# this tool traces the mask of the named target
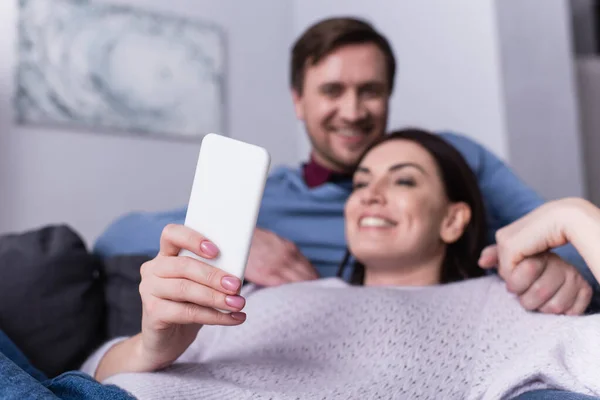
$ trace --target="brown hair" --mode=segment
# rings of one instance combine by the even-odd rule
[[[462,236],[455,242],[448,245],[442,267],[440,279],[441,283],[448,283],[483,276],[484,272],[478,265],[478,260],[483,249],[487,244],[487,222],[483,198],[475,175],[459,151],[437,135],[429,132],[417,129],[406,129],[393,132],[380,138],[366,149],[357,164],[374,148],[387,141],[400,139],[412,141],[423,147],[434,159],[437,165],[446,194],[451,202],[464,202],[471,208],[471,218]],[[361,263],[356,262],[352,265],[351,284],[363,285],[365,269]],[[348,250],[339,268],[337,276],[343,277],[346,265],[351,255]]]
[[[375,30],[373,26],[366,21],[350,17],[336,17],[322,20],[311,26],[297,39],[293,46],[291,58],[290,80],[291,86],[298,94],[302,94],[304,81],[305,70],[308,65],[314,65],[334,51],[343,46],[352,44],[373,43],[383,52],[386,60],[388,79],[388,87],[390,94],[393,89],[396,66],[396,62],[390,45],[387,39]]]

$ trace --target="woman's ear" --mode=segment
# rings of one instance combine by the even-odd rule
[[[457,202],[449,205],[446,217],[442,223],[440,234],[441,239],[447,244],[453,243],[459,239],[462,235],[471,218],[471,209],[465,202]]]

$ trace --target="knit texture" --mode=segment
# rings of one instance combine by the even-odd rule
[[[151,373],[119,374],[104,381],[120,386],[140,399],[448,399],[504,399],[537,388],[553,388],[600,395],[600,316],[572,317],[548,315],[526,312],[497,277],[491,276],[453,284],[425,287],[355,287],[335,278],[286,285],[270,289],[245,288],[247,321],[238,327],[203,326],[196,340],[174,365],[162,371]],[[83,367],[83,371],[93,374],[99,360],[113,342],[98,350]]]

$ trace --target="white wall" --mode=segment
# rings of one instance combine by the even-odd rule
[[[598,206],[600,206],[600,160],[598,153],[600,145],[600,57],[596,56],[586,56],[580,58],[577,62],[577,69],[579,96],[581,111],[582,139],[584,144],[584,164],[586,168],[586,177],[588,192],[588,198]]]
[[[397,57],[397,81],[392,99],[389,129],[411,124],[434,130],[451,129],[473,137],[496,152],[502,158],[507,157],[506,131],[504,121],[495,19],[494,2],[490,0],[416,0],[412,1],[364,0],[295,0],[294,5],[294,31],[296,36],[316,20],[335,15],[348,15],[366,18],[390,40]],[[302,133],[299,137],[299,144],[307,151],[307,143]]]
[[[18,231],[56,222],[67,222],[80,232],[90,243],[113,218],[132,210],[162,210],[185,205],[189,195],[199,144],[118,136],[106,136],[84,132],[67,132],[62,130],[15,127],[12,122],[11,99],[13,89],[17,12],[17,0],[1,0],[0,5],[0,232]],[[228,124],[231,136],[265,146],[272,154],[273,164],[296,164],[299,153],[289,140],[294,134],[296,127],[287,87],[287,55],[292,37],[292,8],[290,3],[278,0],[256,0],[249,2],[202,0],[112,0],[116,2],[143,5],[156,10],[163,10],[184,16],[211,19],[227,30],[229,75],[227,84]]]
[[[318,19],[333,15],[356,15],[369,19],[390,39],[398,59],[398,76],[390,117],[390,128],[413,124],[435,130],[451,129],[471,136],[514,165],[516,172],[547,198],[581,193],[583,178],[577,162],[580,154],[571,74],[567,0],[525,0],[418,0],[395,2],[387,0],[317,0],[230,2],[207,0],[111,0],[147,6],[154,9],[215,20],[228,31],[229,80],[227,84],[228,124],[232,136],[266,146],[271,151],[274,164],[296,164],[308,155],[308,143],[304,132],[294,119],[288,91],[288,65],[290,44],[301,31]],[[0,0],[0,232],[21,230],[55,222],[68,222],[91,242],[113,218],[131,210],[162,210],[184,205],[187,201],[198,148],[196,144],[45,129],[14,127],[10,101],[14,87],[16,0]]]
[[[534,187],[548,199],[570,196],[586,196],[578,110],[571,17],[569,3],[564,0],[545,0],[542,8],[539,0],[502,0],[496,2],[500,43],[507,130],[511,165],[523,179]]]

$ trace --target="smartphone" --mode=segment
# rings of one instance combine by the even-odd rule
[[[221,269],[243,281],[251,243],[270,166],[270,156],[267,150],[261,147],[214,133],[209,133],[202,140],[184,224],[213,242],[219,249],[219,255],[213,259],[206,259],[186,250],[182,250],[178,255],[192,257],[217,268]]]

